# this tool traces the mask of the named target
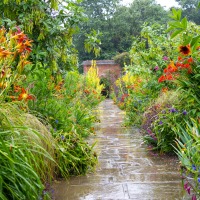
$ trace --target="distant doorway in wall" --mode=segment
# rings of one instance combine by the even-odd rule
[[[105,77],[102,77],[100,80],[100,84],[103,84],[104,86],[104,87],[101,92],[101,94],[107,98],[109,98],[110,94],[110,86],[111,84],[109,79]]]

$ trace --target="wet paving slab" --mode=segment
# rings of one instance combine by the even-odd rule
[[[124,114],[116,105],[114,105],[112,100],[107,99],[99,105],[98,113],[100,118],[100,123],[96,125],[96,136],[90,138],[90,142],[97,142],[95,149],[98,155],[99,163],[94,173],[90,173],[85,176],[72,177],[66,181],[57,181],[54,186],[56,200],[124,200],[129,199],[136,200],[185,200],[190,199],[182,188],[182,180],[180,175],[178,161],[176,157],[163,156],[159,156],[147,150],[147,146],[143,143],[142,136],[139,130],[135,128],[126,128],[122,126]]]

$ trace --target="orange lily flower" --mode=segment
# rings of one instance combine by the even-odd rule
[[[17,39],[19,43],[20,43],[27,39],[26,33],[25,35],[23,32],[19,32],[21,33],[18,33],[13,36],[12,35],[12,39]]]
[[[31,95],[29,95],[27,91],[23,88],[20,90],[22,91],[18,98],[18,100],[27,100],[25,101],[30,100],[34,100],[35,98]]]
[[[7,51],[9,50],[3,50],[1,47],[0,52],[0,58],[5,58],[10,55],[14,53]]]
[[[27,46],[31,47],[33,45],[30,43],[34,41],[31,40],[26,40],[24,43],[25,46]]]
[[[6,40],[6,38],[4,36],[0,38],[0,43],[4,43]]]
[[[12,101],[16,101],[17,97],[15,96],[9,96],[9,97]]]
[[[25,51],[25,50],[30,52],[32,50],[30,48],[23,43],[18,43],[18,46],[17,44],[16,48],[20,54],[21,53]]]
[[[20,91],[21,89],[21,87],[17,85],[14,85],[14,92],[16,92],[16,93]]]

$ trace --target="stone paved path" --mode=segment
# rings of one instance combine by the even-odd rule
[[[97,133],[94,139],[98,142],[96,149],[99,155],[99,166],[94,174],[89,174],[86,176],[75,177],[66,182],[60,182],[55,185],[55,190],[56,200],[125,200],[129,199],[136,200],[173,200],[188,199],[188,197],[184,197],[181,185],[181,180],[178,168],[178,161],[174,158],[159,157],[151,154],[147,151],[147,147],[142,142],[142,137],[137,129],[126,129],[120,125],[123,121],[124,113],[115,106],[111,100],[106,100],[100,104],[99,108],[101,123],[97,127]]]

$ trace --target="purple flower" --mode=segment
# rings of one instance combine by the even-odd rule
[[[56,119],[55,122],[57,125],[59,121]]]
[[[165,114],[167,112],[164,110],[162,110],[162,113]]]
[[[63,134],[61,137],[61,140],[64,140],[65,138],[65,136]]]
[[[147,131],[150,135],[152,132],[152,131],[148,129]]]
[[[187,115],[187,111],[185,109],[183,112],[183,115]]]
[[[164,123],[161,121],[158,123],[161,125]]]
[[[164,55],[163,60],[167,61],[169,59],[167,58],[169,57],[165,56]]]
[[[171,108],[170,111],[172,113],[174,113],[178,111],[174,108]]]
[[[197,181],[198,179],[198,183],[200,183],[200,177],[198,177]]]
[[[156,71],[160,70],[159,69],[159,66],[155,66],[154,69]]]
[[[192,165],[192,169],[195,171],[196,171],[196,167],[193,163]]]
[[[193,194],[192,196],[192,200],[197,200],[196,195]]]
[[[153,135],[150,136],[154,139],[153,140],[157,141],[157,138]]]
[[[172,113],[175,113],[176,111],[176,109],[175,108],[171,108],[169,111]]]

